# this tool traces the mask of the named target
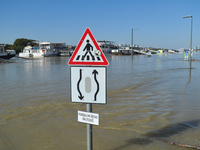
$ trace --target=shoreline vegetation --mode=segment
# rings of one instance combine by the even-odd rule
[[[6,44],[0,43],[0,45],[5,45],[5,50],[15,50],[16,52],[16,54],[18,54],[23,51],[24,47],[28,46],[26,45],[35,46],[33,43],[33,41],[37,41],[36,40],[23,38],[19,38],[15,40],[13,44]],[[72,46],[72,49],[76,48],[74,47],[76,46]]]
[[[15,50],[17,54],[22,51],[25,46],[27,46],[27,44],[33,41],[36,41],[31,39],[19,38],[21,39],[16,39],[13,44],[14,45],[10,44],[4,44],[0,43],[0,45],[5,45],[5,50],[7,50],[11,49]]]

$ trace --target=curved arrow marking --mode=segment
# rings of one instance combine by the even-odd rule
[[[80,83],[82,79],[82,69],[80,69],[80,76],[79,80],[77,84],[77,89],[79,93],[78,99],[79,98],[81,100],[83,100],[84,96],[82,94],[80,90]]]
[[[96,75],[98,74],[97,70],[95,70],[91,73],[94,74],[94,78],[97,85],[97,91],[95,93],[94,97],[94,101],[98,100],[97,99],[97,95],[99,91],[99,82],[97,80]]]

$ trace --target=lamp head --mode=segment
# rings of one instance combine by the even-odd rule
[[[187,15],[189,16],[185,16],[182,18],[192,18],[192,15]]]

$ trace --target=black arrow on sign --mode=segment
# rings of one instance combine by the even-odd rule
[[[97,70],[95,70],[91,73],[94,74],[94,78],[97,85],[97,90],[94,96],[94,101],[96,101],[96,98],[99,91],[99,82],[97,80],[96,75],[98,74]]]
[[[80,89],[80,83],[82,79],[82,69],[80,69],[80,76],[79,80],[77,84],[77,89],[79,93],[78,99],[79,98],[81,101],[84,97],[81,92]]]

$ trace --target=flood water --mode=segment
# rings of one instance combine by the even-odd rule
[[[192,61],[192,69],[189,69],[189,61],[184,61],[183,54],[169,54],[167,55],[152,55],[152,57],[140,56],[118,56],[108,55],[106,56],[109,62],[107,69],[107,104],[93,104],[93,112],[99,114],[100,118],[100,122],[99,126],[93,126],[93,150],[157,150],[175,150],[186,149],[178,146],[169,144],[163,141],[163,140],[198,146],[200,146],[200,65],[200,61]],[[86,111],[86,105],[79,103],[72,103],[70,100],[70,68],[67,64],[69,57],[46,57],[44,58],[31,60],[23,59],[15,59],[16,63],[0,64],[0,150],[83,150],[87,149],[86,131],[86,124],[77,122],[77,110]],[[193,54],[193,59],[200,60],[200,54]]]

